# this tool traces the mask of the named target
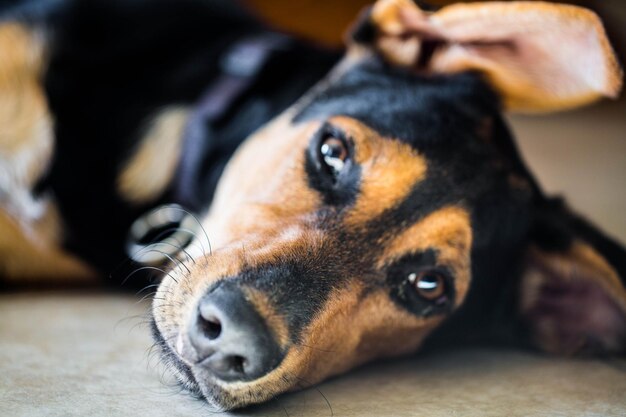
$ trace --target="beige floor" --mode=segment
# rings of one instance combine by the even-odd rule
[[[141,317],[147,304],[136,304],[133,297],[108,295],[97,293],[66,293],[45,294],[5,294],[0,296],[0,416],[208,416],[215,413],[202,403],[179,393],[162,373],[149,353],[151,342]],[[472,350],[452,352],[373,365],[300,393],[285,396],[265,406],[239,413],[219,415],[260,416],[608,416],[626,416],[626,360],[608,362],[566,360],[513,351]]]
[[[87,293],[76,292],[0,294],[0,416],[207,416],[215,414],[202,403],[179,393],[148,353],[151,343],[148,330],[141,320],[148,306],[132,297],[93,291]],[[451,352],[370,366],[298,394],[285,396],[265,406],[233,415],[256,416],[626,416],[626,361],[575,361],[511,351],[476,350]],[[626,243],[626,106],[624,102],[605,104],[569,114],[545,117],[515,117],[513,121],[522,150],[547,190],[564,194],[575,207],[621,241]]]

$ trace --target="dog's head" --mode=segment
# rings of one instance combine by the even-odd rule
[[[361,21],[344,61],[304,99],[253,136],[238,151],[223,174],[213,205],[202,222],[208,238],[202,232],[161,284],[153,306],[156,336],[182,382],[222,409],[263,401],[277,394],[312,384],[376,358],[405,354],[416,350],[426,337],[465,302],[487,315],[491,304],[511,293],[514,307],[540,347],[564,352],[585,346],[614,352],[625,348],[626,296],[619,274],[624,272],[622,250],[559,205],[544,197],[519,158],[500,114],[502,108],[529,111],[559,110],[617,94],[622,78],[597,16],[583,9],[538,3],[462,5],[427,15],[407,0],[378,2]]]

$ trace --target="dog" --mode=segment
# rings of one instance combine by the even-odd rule
[[[568,208],[563,201],[545,195],[521,159],[501,112],[558,112],[619,94],[623,76],[598,16],[580,7],[534,2],[457,4],[427,13],[408,0],[379,0],[358,19],[343,57],[270,32],[241,14],[194,1],[133,3],[86,1],[28,5],[4,18],[0,31],[0,84],[5,133],[0,143],[3,148],[0,223],[5,231],[0,260],[4,278],[15,282],[33,277],[88,276],[111,272],[125,249],[148,269],[164,269],[152,307],[154,336],[167,363],[184,387],[222,410],[262,402],[284,392],[309,386],[370,361],[453,344],[492,343],[529,347],[557,354],[623,355],[626,351],[626,251]]]

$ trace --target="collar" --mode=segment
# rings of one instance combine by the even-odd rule
[[[210,151],[213,133],[212,126],[217,122],[236,104],[237,100],[252,87],[266,64],[275,52],[287,49],[291,40],[286,36],[271,32],[267,32],[244,38],[232,45],[221,58],[219,63],[220,73],[205,91],[197,102],[184,128],[181,157],[173,185],[174,200],[184,206],[194,210],[200,210],[204,202],[199,199],[197,193],[202,172],[202,163],[206,155]]]

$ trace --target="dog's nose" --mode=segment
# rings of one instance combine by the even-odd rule
[[[266,323],[261,316],[247,300],[241,290],[237,286],[225,284],[219,286],[201,299],[196,313],[192,319],[188,329],[190,341],[196,352],[199,366],[203,367],[220,379],[227,381],[237,381],[252,380],[264,375],[277,366],[281,359],[281,351]]]

